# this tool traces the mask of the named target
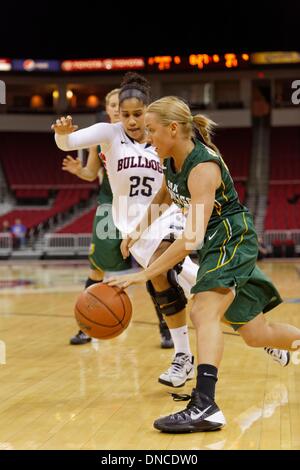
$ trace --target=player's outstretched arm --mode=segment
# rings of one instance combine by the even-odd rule
[[[98,123],[86,128],[76,131],[79,126],[74,125],[71,116],[67,116],[56,120],[56,123],[50,127],[55,131],[55,140],[58,147],[64,151],[70,151],[92,147],[103,144],[110,145],[115,136],[114,124],[104,123]]]
[[[109,285],[117,285],[122,288],[128,287],[129,285],[153,279],[161,274],[166,272],[180,262],[194,250],[201,248],[209,220],[213,211],[216,188],[220,186],[220,170],[215,163],[208,162],[200,164],[191,171],[188,182],[188,185],[191,196],[191,200],[185,229],[181,237],[174,241],[166,251],[145,270],[134,275],[120,276],[113,278],[109,280]]]

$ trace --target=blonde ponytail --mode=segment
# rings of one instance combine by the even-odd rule
[[[214,129],[217,125],[216,123],[205,116],[200,114],[196,114],[198,115],[193,116],[193,123],[196,128],[199,132],[205,144],[219,154],[220,153],[217,147],[212,142],[211,137],[213,133]]]

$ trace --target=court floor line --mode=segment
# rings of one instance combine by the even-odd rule
[[[55,314],[31,313],[11,313],[10,311],[10,313],[4,316],[2,316],[2,318],[14,316],[18,317],[19,316],[33,317],[54,318],[72,318],[73,320],[73,315],[71,315],[59,314],[61,315]],[[137,320],[132,320],[131,323],[150,326],[154,326],[157,327],[157,324],[152,322]],[[235,333],[228,332],[222,331],[226,335],[235,336],[239,336],[239,334]],[[196,329],[192,326],[189,326],[189,329],[194,330]],[[0,318],[1,320],[1,316],[0,314]]]

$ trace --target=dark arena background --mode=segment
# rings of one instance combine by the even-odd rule
[[[296,344],[287,365],[261,348],[250,348],[228,324],[222,324],[225,347],[219,374],[216,400],[226,415],[227,424],[221,431],[184,434],[162,433],[152,427],[157,417],[180,411],[186,405],[171,399],[174,389],[158,382],[158,378],[171,364],[175,350],[161,347],[161,333],[153,304],[143,283],[127,288],[134,313],[129,326],[119,337],[108,340],[84,338],[76,344],[71,344],[79,329],[74,316],[74,305],[89,276],[89,253],[102,176],[86,181],[61,168],[67,154],[87,165],[88,148],[65,153],[57,147],[51,126],[59,117],[70,115],[80,129],[108,120],[105,98],[110,91],[119,87],[126,71],[137,72],[150,81],[152,100],[171,95],[184,99],[194,114],[201,113],[218,123],[213,139],[230,171],[240,200],[252,213],[259,242],[258,265],[279,290],[284,302],[267,315],[268,319],[291,324],[300,328],[300,70],[299,7],[295,1],[277,5],[272,2],[229,2],[208,7],[199,3],[163,6],[148,3],[100,5],[102,2],[84,2],[78,6],[46,2],[1,5],[0,59],[0,450],[94,450],[103,452],[102,465],[119,464],[130,466],[130,460],[113,461],[116,457],[135,455],[126,451],[146,450],[150,456],[162,452],[194,455],[190,462],[194,465],[202,450],[300,450],[300,362]],[[195,329],[188,316],[192,353],[196,356]],[[196,382],[193,377],[178,393],[190,394]],[[132,257],[129,272],[139,272],[140,266]],[[192,251],[192,260],[197,263],[196,253]]]

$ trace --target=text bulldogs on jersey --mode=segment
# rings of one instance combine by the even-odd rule
[[[125,169],[132,168],[150,168],[161,173],[163,173],[162,167],[158,161],[153,159],[149,159],[143,156],[132,156],[130,157],[125,157],[121,159],[118,160],[118,166],[117,170],[118,172]]]

